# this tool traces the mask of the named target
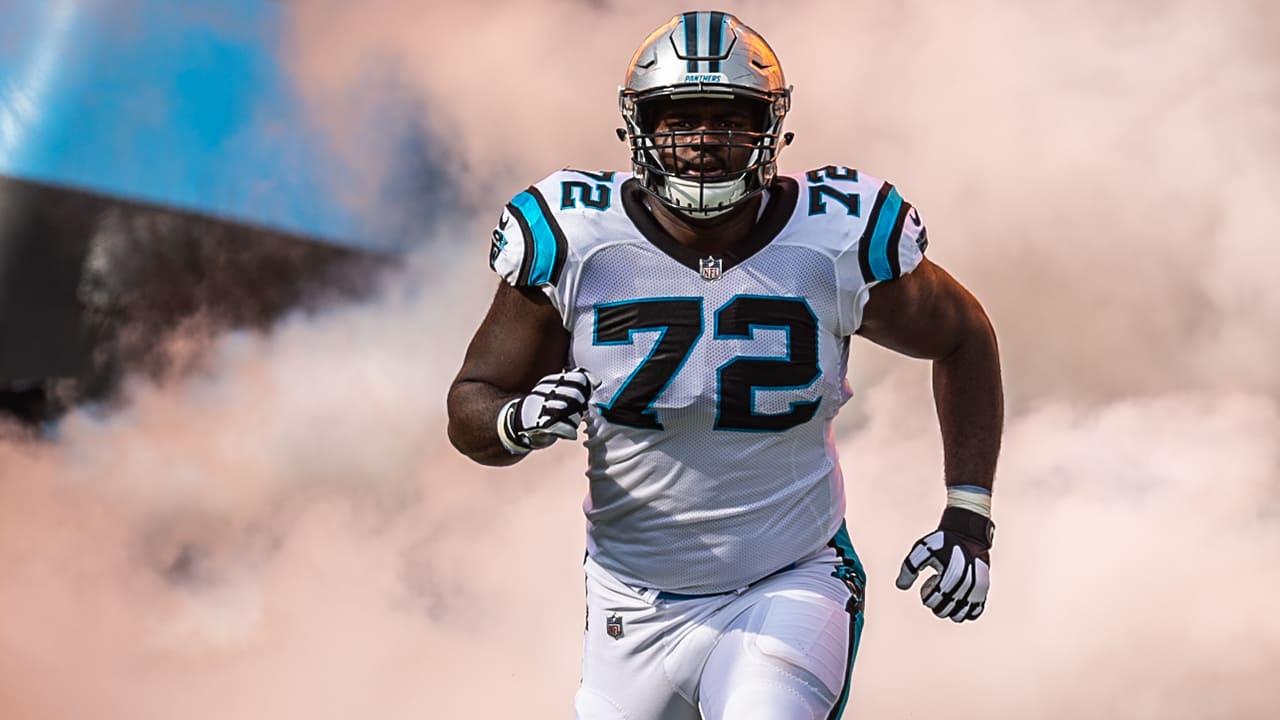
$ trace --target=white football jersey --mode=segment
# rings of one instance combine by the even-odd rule
[[[832,419],[851,394],[845,378],[849,338],[858,328],[870,287],[912,271],[928,243],[920,216],[889,183],[844,167],[829,167],[775,180],[753,233],[727,256],[706,258],[675,242],[660,228],[645,206],[646,193],[626,173],[559,171],[514,197],[494,232],[489,265],[515,287],[540,287],[559,312],[573,339],[567,365],[584,367],[600,379],[587,420],[589,492],[585,502],[588,553],[601,566],[631,585],[690,594],[722,592],[746,586],[823,547],[839,530],[845,511],[844,487],[831,431]]]

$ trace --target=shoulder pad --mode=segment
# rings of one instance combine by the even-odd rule
[[[567,249],[564,235],[540,190],[534,185],[514,197],[505,207],[493,232],[490,253],[490,267],[514,287],[532,287],[556,284],[563,267]]]
[[[577,170],[563,170],[554,173],[516,195],[506,206],[493,233],[489,266],[515,287],[554,286],[558,284],[569,252],[569,236],[580,245],[595,236],[599,220],[609,216],[621,184],[629,176],[610,171],[592,172]]]
[[[891,183],[883,182],[876,194],[874,202],[868,216],[865,230],[859,241],[858,255],[860,268],[864,277],[868,280],[886,281],[910,272],[918,265],[928,241],[925,227],[918,211],[901,197],[897,190]]]
[[[568,212],[576,210],[585,213],[596,213],[609,210],[613,205],[619,184],[629,175],[612,171],[588,171],[573,169],[565,169],[550,176],[537,184],[560,211]]]
[[[865,283],[890,280],[912,271],[919,262],[928,242],[924,224],[917,210],[903,199],[891,183],[844,166],[830,165],[804,173],[803,177],[804,195],[801,199],[809,217],[818,220],[818,216],[826,216],[837,227],[848,228],[849,240],[855,240],[859,271]]]

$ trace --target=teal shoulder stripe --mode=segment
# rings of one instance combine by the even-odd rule
[[[893,232],[903,207],[903,201],[896,188],[892,188],[884,200],[883,206],[877,216],[869,250],[870,265],[876,280],[884,281],[893,279],[895,275],[889,257],[890,251],[897,253],[897,242]]]
[[[529,254],[527,286],[537,286],[551,284],[557,279],[558,272],[563,263],[563,251],[564,245],[554,219],[550,217],[545,205],[537,194],[537,190],[532,188],[515,196],[511,204],[518,212],[528,227],[530,237],[526,249]]]

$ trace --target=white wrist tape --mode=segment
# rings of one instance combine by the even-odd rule
[[[966,509],[979,514],[987,518],[991,518],[991,509],[992,497],[990,491],[979,486],[965,485],[947,487],[947,499],[946,506]]]
[[[497,435],[505,449],[512,455],[523,455],[529,453],[531,448],[517,444],[516,439],[510,436],[508,424],[508,414],[517,410],[521,398],[515,398],[504,405],[500,410],[497,416]]]

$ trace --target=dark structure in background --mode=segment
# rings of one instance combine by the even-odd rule
[[[264,327],[290,308],[354,299],[373,290],[377,273],[391,265],[391,260],[305,237],[122,199],[0,176],[0,412],[34,425],[54,418],[76,403],[108,399],[124,373],[136,370],[158,373],[167,369],[161,343],[173,330],[196,319],[202,329]]]

